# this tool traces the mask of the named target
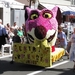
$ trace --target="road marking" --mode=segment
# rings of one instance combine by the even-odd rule
[[[58,66],[69,62],[69,60],[65,60],[67,61],[64,61],[60,63],[54,65],[50,67],[46,67],[49,68],[53,68]]]
[[[10,57],[12,57],[12,54],[10,55],[1,56],[0,59]]]
[[[43,70],[38,70],[40,71],[36,71],[28,74],[26,75],[33,75],[37,74],[41,72],[43,72]]]
[[[58,66],[69,62],[69,60],[65,60],[67,61],[64,61],[60,63],[54,65],[50,67],[48,67],[44,69],[37,71],[27,74],[28,75],[34,75],[40,73],[49,68],[53,68]]]

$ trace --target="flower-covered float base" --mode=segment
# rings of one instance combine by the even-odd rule
[[[39,47],[36,47],[32,44],[26,44],[14,43],[13,48],[13,60],[16,62],[27,64],[40,66],[45,67],[51,67],[53,62],[54,62],[60,59],[65,53],[64,49],[62,48],[55,48],[55,51],[53,52],[51,52],[51,47],[41,47],[43,48]]]
[[[53,62],[55,62],[61,58],[65,53],[65,50],[62,48],[55,48],[56,38],[57,40],[58,29],[58,25],[62,24],[61,23],[61,14],[60,10],[56,5],[53,9],[49,10],[45,8],[41,10],[37,9],[32,9],[28,7],[26,7],[25,12],[25,30],[27,39],[27,43],[29,44],[14,43],[13,48],[13,60],[16,62],[28,64],[40,66],[45,67],[51,67]]]

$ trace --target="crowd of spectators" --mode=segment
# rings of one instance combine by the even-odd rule
[[[13,38],[13,37],[17,35],[19,38],[20,36],[21,42],[21,43],[25,43],[24,40],[25,33],[24,35],[25,29],[22,28],[26,25],[24,23],[20,28],[16,23],[15,21],[14,23],[11,27],[8,22],[7,25],[5,27],[8,34],[9,40],[8,42],[11,44],[12,42],[17,42],[19,41],[14,41]]]
[[[11,44],[12,46],[13,42],[19,43],[17,42],[24,43],[25,43],[24,38],[25,40],[25,24],[24,24],[20,27],[18,26],[16,22],[15,21],[13,25],[11,25],[8,23],[5,25],[2,24],[2,20],[0,18],[0,31],[2,32],[3,31],[4,32],[3,28],[4,28],[6,33],[4,34],[7,34],[7,36],[3,38],[5,38],[5,43],[4,44],[0,43],[0,47],[1,49],[1,45],[7,44]],[[1,40],[2,40],[3,37],[2,37],[4,33],[2,34],[0,32],[0,36]],[[3,42],[4,41],[2,41],[2,42]],[[1,41],[0,41],[0,42],[1,42]]]

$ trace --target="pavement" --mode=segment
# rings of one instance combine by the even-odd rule
[[[12,59],[12,57],[10,56],[8,57],[0,58],[0,75],[75,75],[75,71],[74,73],[72,69],[73,67],[73,62],[69,61],[65,55],[63,58],[63,60],[57,61],[54,63],[53,62],[53,66],[51,67],[46,67],[46,68],[38,66],[24,64],[22,63],[18,63],[14,62],[13,64],[10,64],[10,62]]]

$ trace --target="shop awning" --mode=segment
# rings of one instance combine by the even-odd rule
[[[67,6],[57,5],[55,6],[58,6],[60,8],[61,12],[68,11],[74,11],[72,9]]]
[[[2,3],[5,7],[9,8],[12,8],[23,9],[25,4],[19,2],[14,0],[1,0],[0,3],[1,1],[0,7]]]
[[[39,3],[46,8],[51,10],[54,6],[55,8],[55,5],[51,4]]]
[[[26,5],[27,6],[29,6],[30,0],[14,0],[17,1]],[[10,1],[11,1],[12,0],[10,0]]]
[[[71,6],[71,7],[68,8],[72,9],[75,13],[75,7]]]
[[[40,3],[40,4],[48,9],[52,9],[53,7],[58,6],[60,8],[61,12],[68,11],[73,11],[73,9],[69,8],[71,7],[60,5],[50,4]]]

